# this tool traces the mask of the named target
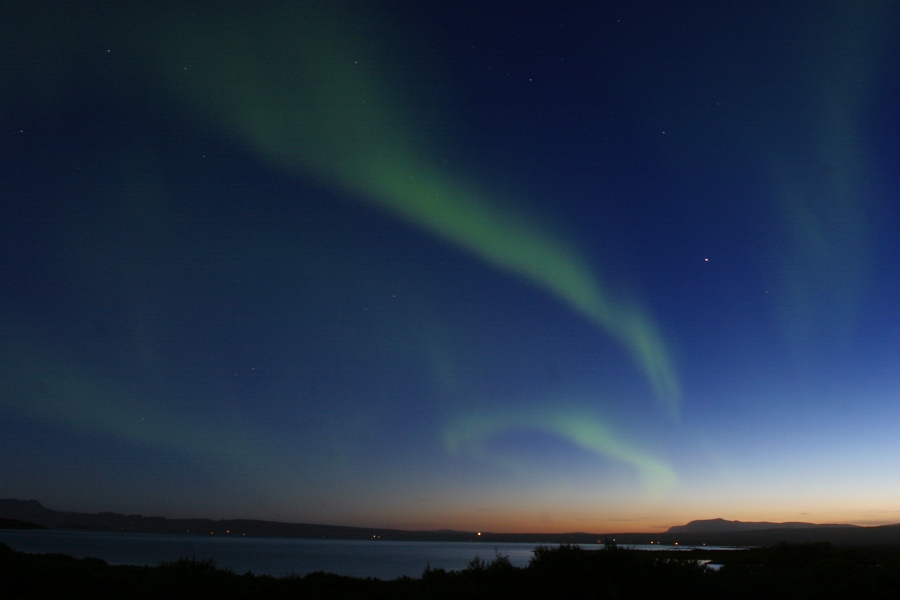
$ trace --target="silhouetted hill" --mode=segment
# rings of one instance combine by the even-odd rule
[[[45,507],[37,500],[0,499],[0,517],[29,521],[49,528],[146,533],[167,533],[182,534],[329,539],[416,541],[459,541],[553,543],[574,543],[578,544],[597,543],[599,534],[579,533],[532,534],[506,534],[469,532],[444,529],[433,531],[416,531],[267,521],[239,519],[220,520],[200,519],[172,519],[106,512],[98,513],[85,513],[56,511]]]
[[[445,530],[437,532],[382,529],[238,519],[221,520],[199,519],[169,519],[161,517],[147,517],[139,514],[127,515],[112,512],[86,513],[56,511],[45,507],[36,500],[0,499],[0,518],[5,518],[31,522],[49,528],[78,529],[100,531],[246,536],[340,539],[429,540],[439,539],[452,541],[477,539],[477,533]]]
[[[782,523],[764,522],[753,522],[731,521],[718,518],[717,519],[701,520],[692,521],[686,525],[670,527],[667,532],[676,534],[691,533],[734,532],[740,532],[779,529],[795,529],[855,527],[859,526],[847,524],[818,524],[803,522],[786,522]]]

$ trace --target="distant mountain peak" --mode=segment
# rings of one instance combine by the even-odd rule
[[[784,522],[780,523],[770,522],[753,522],[731,521],[720,518],[702,520],[694,520],[685,525],[670,527],[666,533],[709,533],[732,532],[741,532],[778,529],[807,529],[825,527],[832,527],[852,528],[858,526],[847,524],[819,524],[804,522]]]

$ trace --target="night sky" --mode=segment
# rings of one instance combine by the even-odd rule
[[[492,3],[323,0],[316,2],[6,2],[0,14],[0,497],[35,498],[54,509],[186,517],[249,518],[381,527],[507,531],[654,531],[699,518],[880,524],[900,522],[900,19],[900,3],[889,1],[625,1]]]

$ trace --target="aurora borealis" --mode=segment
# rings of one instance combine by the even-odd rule
[[[0,497],[37,498],[59,510],[140,512],[167,516],[240,517],[350,525],[506,531],[654,531],[698,518],[874,524],[899,522],[900,466],[899,289],[898,190],[897,2],[727,4],[622,2],[529,5],[514,13],[473,3],[235,2],[11,5],[0,25],[2,150],[0,349]]]

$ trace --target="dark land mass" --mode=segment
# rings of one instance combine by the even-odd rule
[[[77,559],[59,554],[26,554],[0,544],[0,596],[6,600],[77,598],[139,600],[153,598],[179,599],[214,598],[218,600],[276,598],[491,599],[601,598],[748,599],[897,598],[900,591],[900,548],[837,548],[828,544],[790,545],[729,551],[648,552],[609,546],[601,550],[586,550],[575,546],[537,547],[528,567],[518,568],[501,554],[489,562],[476,557],[460,572],[426,568],[420,578],[403,577],[388,581],[348,577],[319,572],[302,576],[270,577],[218,569],[213,562],[186,558],[154,567],[113,566],[94,558]],[[708,569],[701,560],[715,560],[719,569]]]
[[[0,529],[48,529],[44,526],[39,524],[18,520],[16,519],[0,518]]]
[[[900,525],[869,527],[839,524],[818,525],[809,523],[750,523],[718,519],[692,522],[684,526],[673,527],[664,533],[585,533],[581,532],[548,534],[529,533],[517,534],[446,530],[416,531],[235,519],[224,520],[194,519],[172,519],[105,512],[95,514],[57,511],[45,507],[36,500],[2,499],[0,503],[0,518],[48,528],[145,533],[154,533],[359,540],[516,542],[539,544],[589,544],[608,541],[620,544],[651,544],[693,546],[767,546],[783,542],[797,544],[826,542],[842,546],[879,546],[900,545]]]
[[[859,526],[847,524],[817,524],[805,522],[787,522],[783,523],[730,521],[719,518],[716,519],[690,521],[687,525],[669,527],[667,533],[675,534],[694,533],[706,533],[739,532],[778,529],[811,529],[824,527],[829,528],[854,528]]]

